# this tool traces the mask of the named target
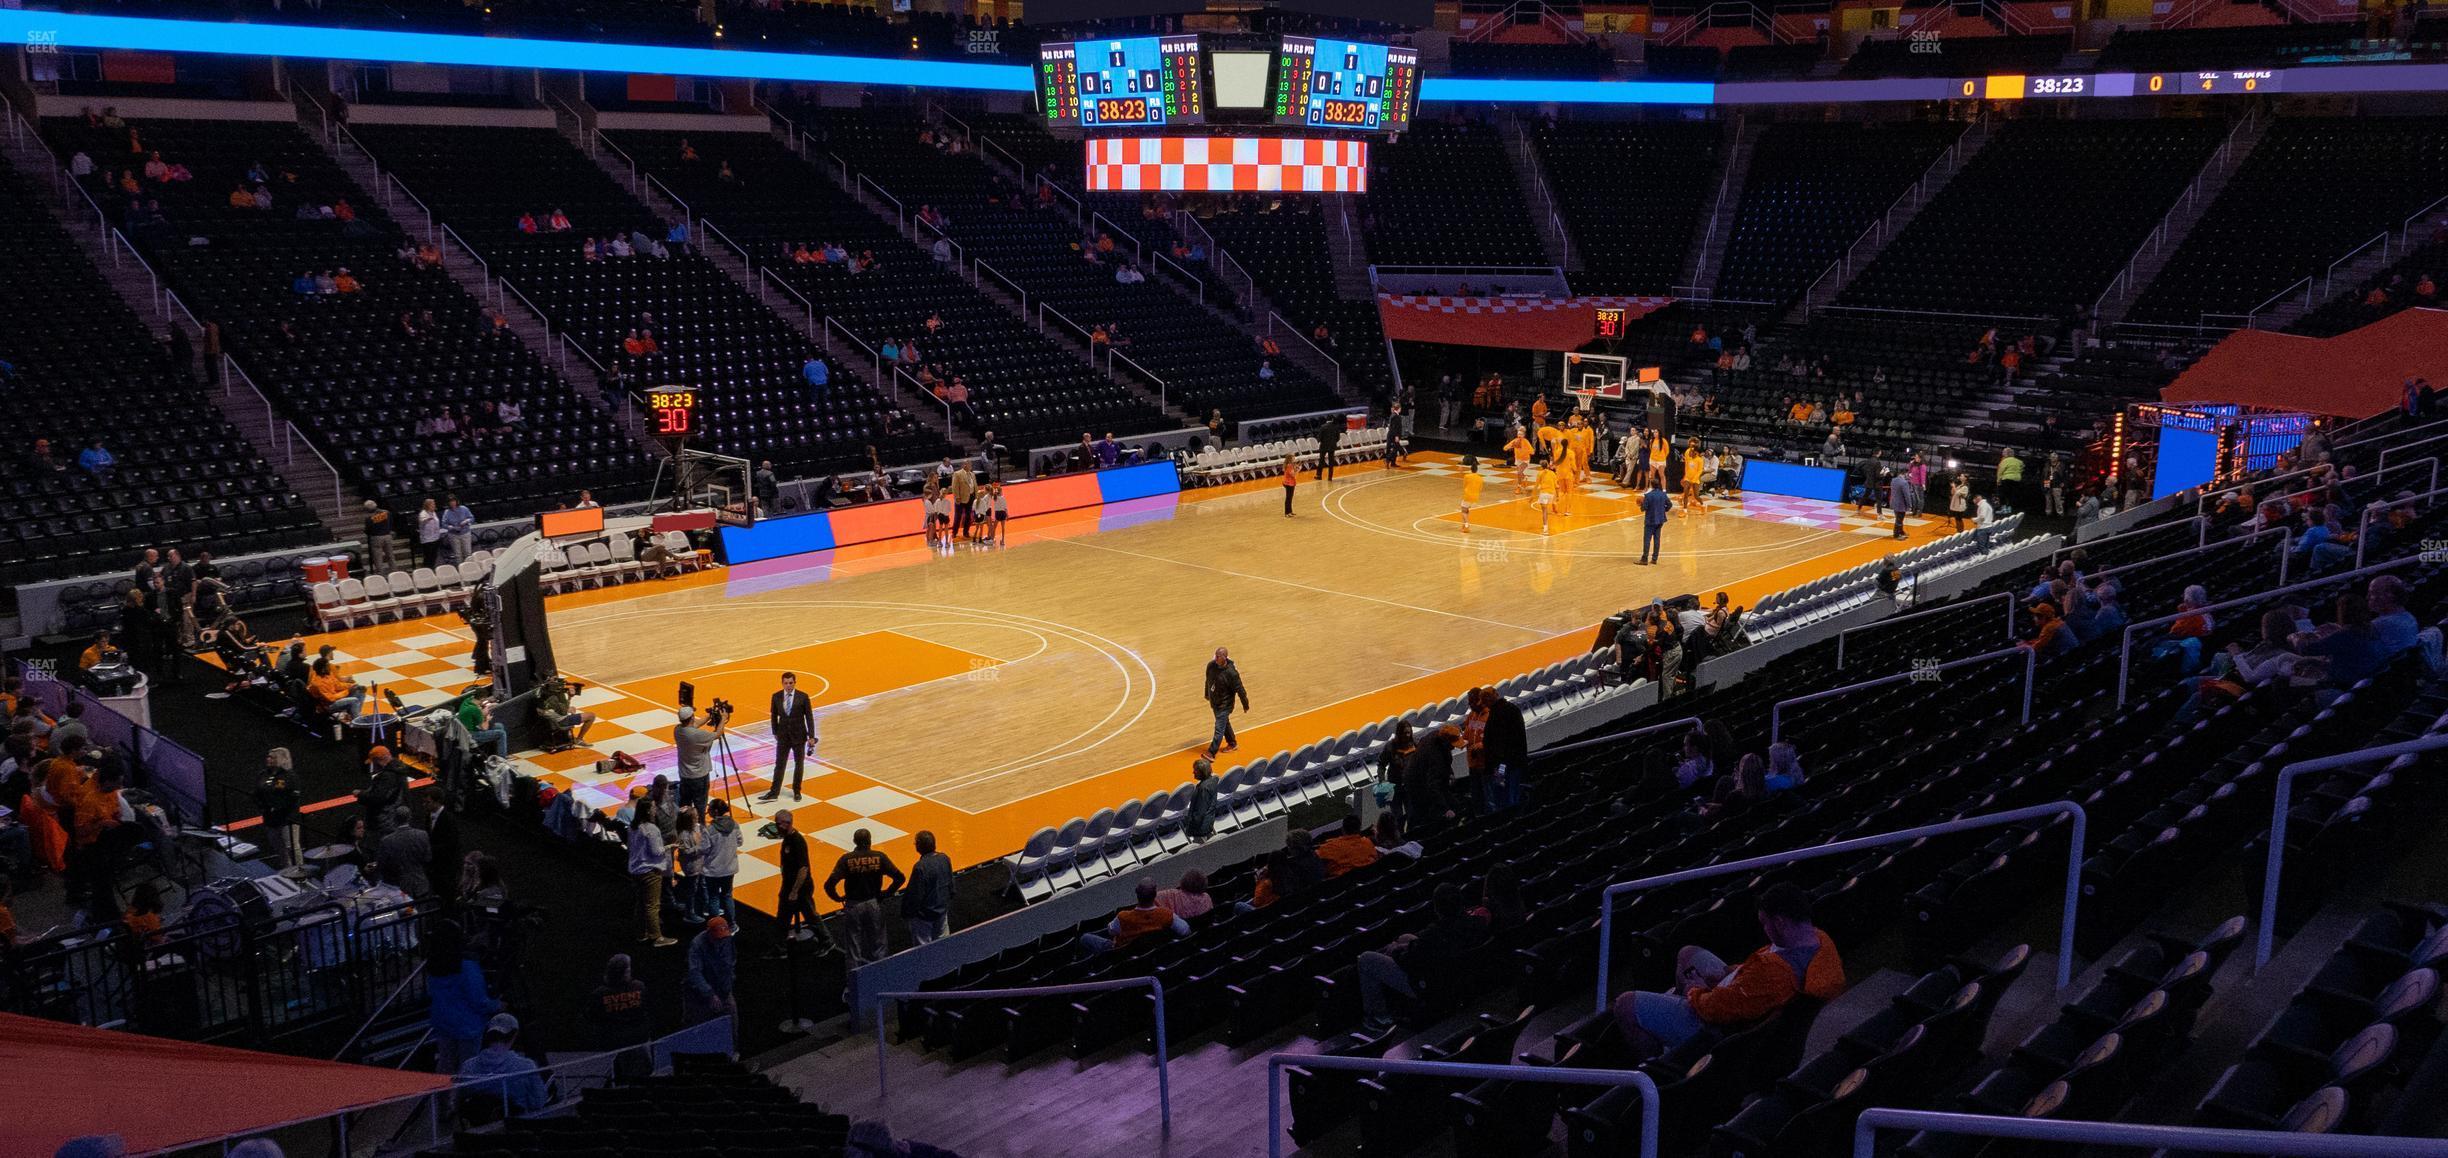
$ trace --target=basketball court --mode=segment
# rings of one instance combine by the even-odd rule
[[[1252,708],[1236,717],[1242,749],[1218,768],[1288,750],[1584,651],[1604,616],[1658,597],[1725,590],[1737,605],[1895,550],[1889,523],[1835,504],[1752,495],[1714,499],[1706,513],[1676,515],[1660,566],[1638,566],[1640,528],[1633,497],[1609,484],[1584,488],[1548,535],[1493,462],[1468,532],[1459,523],[1459,460],[1420,453],[1404,469],[1344,468],[1332,485],[1303,479],[1291,519],[1273,481],[1163,496],[1015,522],[1005,546],[934,547],[912,538],[697,573],[680,579],[556,595],[547,602],[561,672],[587,685],[577,703],[602,718],[583,750],[518,755],[521,767],[597,808],[616,807],[632,786],[670,772],[677,684],[736,702],[736,780],[719,768],[715,791],[756,809],[737,889],[742,901],[770,912],[776,892],[773,844],[753,835],[774,807],[746,799],[765,790],[773,757],[763,717],[782,671],[794,671],[816,707],[821,738],[801,802],[784,801],[813,840],[820,873],[860,826],[903,866],[913,858],[910,834],[928,828],[962,868],[1016,851],[1035,830],[1179,784],[1211,733],[1202,670],[1216,647],[1229,647],[1248,685]],[[469,681],[466,629],[453,619],[423,619],[332,634],[355,678],[393,688],[410,704],[443,702]],[[594,765],[617,750],[644,760],[642,776],[599,777]],[[1914,544],[1948,533],[1944,519],[1906,520]]]

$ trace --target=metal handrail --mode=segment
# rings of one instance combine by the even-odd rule
[[[2092,581],[2131,570],[2242,543],[2248,543],[2273,534],[2280,535],[2280,582],[2285,582],[2289,577],[2290,567],[2287,560],[2291,556],[2293,532],[2291,527],[2268,527],[2239,538],[2232,538],[2197,546],[2084,574],[2082,578],[2086,581]]]
[[[1865,243],[1874,241],[1874,235],[1884,235],[1891,219],[1907,200],[1917,196],[1928,196],[1928,184],[1946,167],[1954,163],[1965,141],[1977,127],[1977,122],[1967,122],[1966,127],[1950,145],[1926,167],[1922,175],[1879,215],[1806,289],[1802,300],[1805,313],[1810,312],[1820,283],[1833,275],[1845,280],[1850,278],[1855,250]]]
[[[964,267],[967,260],[964,246],[953,238],[941,227],[920,217],[915,219],[916,226],[928,230],[949,247],[953,255],[953,267],[956,272]]]
[[[950,402],[946,399],[936,395],[905,370],[896,365],[891,368],[893,377],[896,383],[902,380],[907,380],[911,391],[917,396],[935,401],[944,408],[946,435],[950,438],[954,429],[954,421]]]
[[[866,353],[876,366],[876,376],[880,384],[883,378],[884,364],[878,348],[869,344],[847,328],[829,316],[823,318],[826,351],[831,352],[831,336],[833,331],[838,330],[853,345]]]
[[[2364,566],[2370,541],[2369,530],[2373,515],[2395,508],[2448,494],[2448,488],[2435,488],[2428,491],[2408,496],[2377,499],[2365,505],[2358,515],[2356,531],[2356,547],[2355,566]]]
[[[336,1061],[346,1057],[350,1049],[413,981],[422,976],[427,963],[420,959],[416,964],[386,996],[335,1053],[331,1059]]]
[[[1046,314],[1051,313],[1054,318],[1079,334],[1081,342],[1086,346],[1092,359],[1094,354],[1092,332],[1066,317],[1061,311],[1054,309],[1041,299],[1037,307],[1039,332],[1043,333]]]
[[[2021,722],[2028,725],[2036,673],[2037,649],[2017,645],[1856,683],[1779,701],[1772,706],[1771,744],[1781,742],[1782,709],[1892,683],[1929,678],[1936,673],[1975,663],[2019,655],[2026,660],[2025,686],[2021,712]]]
[[[1114,349],[1108,345],[1108,368],[1110,372],[1112,362],[1119,361],[1129,365],[1142,376],[1158,386],[1160,406],[1169,405],[1169,387],[1166,381],[1148,370],[1144,365]]]
[[[770,266],[758,265],[757,270],[761,286],[768,282],[777,285],[802,303],[807,321],[807,328],[812,334],[818,330],[816,309],[811,299]]]
[[[2131,655],[2136,633],[2143,628],[2161,626],[2192,615],[2259,603],[2274,597],[2379,573],[2418,562],[2421,556],[2408,555],[2380,563],[2359,567],[2218,602],[2200,608],[2133,623],[2124,628],[2120,650],[2117,705],[2120,710],[2126,706],[2131,670]]]
[[[258,399],[264,408],[266,417],[266,442],[262,449],[268,459],[278,432],[278,423],[284,420],[269,398],[235,360],[233,356],[225,352],[222,356],[223,382],[223,393],[225,397],[233,393],[233,383],[243,383]]]
[[[2410,442],[2401,443],[2381,449],[2377,464],[2381,470],[2387,470],[2389,457],[2397,451],[2448,441],[2448,434],[2442,434]]]
[[[1549,757],[1677,728],[1699,726],[1703,724],[1702,718],[1696,717],[1686,717],[1553,747],[1537,750],[1540,757]]]
[[[267,442],[263,449],[268,457],[272,450],[271,441],[276,437],[280,438],[285,463],[294,463],[294,447],[301,442],[332,478],[334,511],[343,515],[348,510],[341,474],[305,432],[273,405],[269,397],[233,357],[224,352],[224,368],[245,383],[264,405],[267,418]]]
[[[1660,1095],[1654,1080],[1640,1070],[1567,1068],[1308,1054],[1279,1053],[1269,1056],[1267,1073],[1268,1149],[1269,1158],[1281,1158],[1285,1128],[1282,1118],[1281,1075],[1287,1067],[1450,1078],[1467,1080],[1631,1087],[1640,1092],[1641,1110],[1639,1141],[1641,1158],[1657,1158],[1660,1123]]]
[[[602,148],[610,150],[613,154],[628,164],[630,172],[629,186],[632,193],[637,194],[642,190],[640,166],[632,156],[609,139],[599,127],[591,130],[589,139]]]
[[[2233,125],[2221,145],[2141,244],[2110,284],[2094,302],[2091,316],[2098,317],[2108,301],[2119,296],[2134,278],[2145,251],[2155,256],[2163,249],[2177,215],[2189,209],[2199,197],[2213,170],[2225,164],[2238,138],[2258,117],[2257,109],[2248,109],[2247,114]]]
[[[882,199],[891,203],[895,210],[895,219],[897,227],[906,228],[908,213],[901,200],[888,192],[878,183],[862,173],[856,176],[856,184],[873,190]]]
[[[1294,325],[1271,308],[1266,315],[1266,334],[1272,337],[1275,323],[1280,321],[1293,336],[1334,369],[1334,385],[1339,393],[1344,382],[1341,363],[1304,334]]]
[[[429,243],[435,238],[435,219],[430,207],[408,189],[395,173],[382,174],[391,188],[395,189],[398,194],[405,197],[421,211],[425,218],[426,238]]]
[[[2448,748],[2448,734],[2432,734],[2404,741],[2291,763],[2280,769],[2276,778],[2271,823],[2267,838],[2268,847],[2254,966],[2256,972],[2266,966],[2273,953],[2280,883],[2293,782],[2301,775],[2332,771]]]
[[[1099,211],[1091,211],[1090,228],[1095,228],[1097,223],[1102,223],[1107,232],[1129,241],[1133,247],[1135,261],[1144,263],[1146,250],[1144,243],[1134,234],[1124,229]]]
[[[896,1000],[945,1001],[1024,998],[1119,990],[1144,986],[1152,991],[1155,1059],[1158,1078],[1161,1130],[1169,1136],[1171,1124],[1167,1022],[1162,981],[1155,977],[1131,977],[1060,985],[982,990],[912,991],[880,993],[874,1001],[879,1090],[879,1101],[889,1101],[885,1003]]]
[[[538,318],[548,339],[553,335],[553,328],[550,318],[504,275],[497,281],[501,289],[514,296],[532,313]]]
[[[2205,1151],[2293,1158],[2440,1158],[2448,1153],[2448,1140],[2374,1135],[2324,1134],[1979,1115],[1873,1107],[1855,1119],[1853,1158],[1873,1158],[1879,1129],[1909,1130],[1996,1138],[2140,1148],[2165,1153]]]
[[[586,348],[569,337],[565,331],[553,339],[563,349],[574,349],[596,372],[600,381],[610,381],[610,370]]]
[[[478,265],[480,272],[480,281],[489,294],[495,295],[490,300],[498,302],[498,291],[494,285],[489,265],[472,247],[446,223],[440,226],[440,231],[443,237],[456,245],[463,251]]]
[[[1057,183],[1040,174],[1035,177],[1035,184],[1048,188],[1057,195],[1070,202],[1074,210],[1075,223],[1085,224],[1087,211],[1079,198],[1063,188]]]
[[[2324,301],[2333,298],[2336,292],[2334,281],[2339,267],[2355,261],[2375,245],[2380,246],[2384,263],[2393,242],[2393,231],[2384,231],[2369,239],[2330,264],[2322,276],[2320,295]]]
[[[1193,274],[1186,268],[1163,253],[1154,254],[1154,260],[1168,266],[1180,277],[1189,282],[1196,292],[1196,299],[1200,304],[1205,305],[1205,294],[1204,281]]]
[[[1025,289],[1012,279],[991,267],[982,257],[972,262],[972,270],[981,275],[992,276],[1012,290],[1018,297],[1020,310],[1025,320],[1028,307],[1028,295]]]
[[[1661,874],[1606,886],[1601,895],[1599,962],[1596,1010],[1603,1012],[1609,1007],[1608,984],[1611,968],[1615,897],[1642,890],[1853,853],[1940,836],[2022,823],[2042,817],[2065,814],[2073,816],[2057,964],[2056,987],[2062,992],[2071,982],[2087,816],[2081,806],[2071,801],[2059,800],[1976,817],[1960,817],[1949,821]]]
[[[2310,475],[2332,468],[2330,464],[2318,464],[2263,478],[2253,479],[2216,490],[2206,490],[2197,499],[2197,518],[2206,514],[2211,499],[2240,492],[2251,493],[2263,486]],[[2380,468],[2367,478],[2376,481],[2392,470],[2429,465],[2433,472],[2432,485],[2437,486],[2438,459],[2434,458]],[[2350,446],[2388,438],[2392,435],[2380,435],[2354,443],[2344,444]],[[2344,446],[2336,446],[2333,451],[2341,450]],[[2426,425],[2443,425],[2447,422]],[[2426,427],[2412,428],[2418,430]]]
[[[1890,617],[1842,630],[1837,635],[1836,669],[1840,671],[1845,667],[1847,638],[1852,634],[1890,626],[1903,622],[1977,606],[1991,599],[2003,600],[2005,607],[2005,634],[2011,640],[2014,635],[2014,613],[2017,601],[2015,592],[2010,590],[1947,605]]]
[[[744,268],[753,265],[753,260],[747,248],[731,238],[717,227],[708,219],[699,218],[695,220],[695,225],[738,254]]]
[[[689,204],[677,196],[668,185],[651,173],[644,173],[643,178],[644,184],[658,191],[683,212],[684,219],[693,231],[697,223],[697,218]]]
[[[981,152],[990,149],[1001,153],[1009,162],[1015,174],[1025,177],[1028,169],[1018,156],[989,137],[979,137]]]
[[[2100,544],[2115,540],[2147,534],[2153,534],[2190,523],[2198,526],[2197,545],[2206,540],[2207,515],[2197,514],[2181,520],[2141,527],[2131,530],[2103,536],[2081,543],[2070,543],[2052,552],[2048,561],[2051,566],[2077,550],[2087,550]]]
[[[2373,435],[2345,442],[2332,444],[2332,455],[2349,447],[2360,446],[2376,442],[2392,441],[2423,430],[2432,429],[2448,425],[2448,419],[2434,419],[2434,420]]]

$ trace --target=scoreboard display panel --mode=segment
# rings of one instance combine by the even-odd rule
[[[1200,123],[1206,106],[1198,39],[1194,34],[1055,43],[1041,46],[1038,73],[1038,98],[1046,118],[1053,123],[1093,128],[1137,128]]]
[[[1316,129],[1398,132],[1407,128],[1417,104],[1420,80],[1419,56],[1416,48],[1334,39],[1285,36],[1279,53],[1273,114],[1277,123]]]

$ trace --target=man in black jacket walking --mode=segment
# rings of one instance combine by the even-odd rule
[[[1519,707],[1500,696],[1493,687],[1481,690],[1488,715],[1482,740],[1486,766],[1489,772],[1487,809],[1492,812],[1508,808],[1519,802],[1522,782],[1529,760],[1529,750],[1524,717]]]
[[[1340,414],[1335,414],[1322,424],[1318,433],[1319,455],[1315,477],[1322,481],[1332,481],[1334,473],[1341,434],[1345,425],[1345,418]]]
[[[1212,759],[1220,749],[1226,752],[1237,750],[1237,740],[1230,719],[1236,700],[1241,710],[1249,710],[1249,701],[1237,667],[1229,657],[1227,649],[1219,647],[1205,670],[1204,695],[1214,714],[1214,730],[1206,755]]]

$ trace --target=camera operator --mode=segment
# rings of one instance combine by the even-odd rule
[[[575,709],[571,700],[573,686],[559,678],[556,670],[546,669],[537,678],[535,711],[546,727],[569,734],[565,739],[556,734],[549,751],[562,751],[574,746],[584,746],[587,731],[598,721],[594,713]]]
[[[717,697],[707,710],[704,726],[699,726],[697,710],[692,707],[680,707],[674,737],[678,758],[679,790],[677,803],[681,809],[702,814],[709,796],[713,747],[720,738],[730,712],[730,705]]]

